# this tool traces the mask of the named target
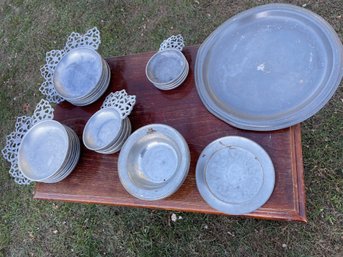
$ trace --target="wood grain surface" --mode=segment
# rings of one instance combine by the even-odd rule
[[[145,75],[145,65],[154,52],[151,52],[129,56],[107,58],[111,71],[111,81],[107,92],[94,104],[84,107],[77,107],[65,102],[56,106],[55,111],[55,119],[74,129],[81,140],[84,126],[91,115],[99,109],[106,96],[111,92],[124,89],[129,93],[137,96],[137,102],[130,117],[131,122],[134,130],[144,125],[155,123],[162,123],[172,126],[182,134],[188,143],[191,153],[191,164],[188,176],[181,188],[174,194],[166,199],[155,201],[143,201],[135,198],[128,194],[120,183],[117,172],[117,164],[118,154],[106,155],[99,154],[88,150],[82,145],[80,160],[76,168],[69,177],[59,183],[53,184],[36,183],[34,198],[38,199],[116,205],[123,206],[153,208],[180,211],[220,214],[205,203],[198,192],[195,179],[195,167],[199,155],[206,145],[220,137],[232,135],[244,136],[257,142],[266,150],[272,159],[276,173],[276,184],[272,195],[266,204],[254,212],[244,216],[264,219],[298,221],[306,222],[302,151],[301,142],[301,128],[299,124],[289,128],[272,132],[256,132],[240,130],[229,125],[210,114],[201,102],[196,90],[193,73],[194,65],[198,46],[184,48],[184,53],[190,65],[190,71],[186,80],[179,88],[169,91],[160,91],[150,84]]]

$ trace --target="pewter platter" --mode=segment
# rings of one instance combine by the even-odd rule
[[[319,16],[303,8],[285,4],[270,4],[251,9],[234,16],[216,29],[204,42],[198,50],[195,68],[195,79],[197,90],[202,101],[209,111],[219,118],[232,125],[243,129],[264,131],[285,128],[305,120],[320,110],[330,99],[340,83],[343,73],[342,59],[343,54],[342,45],[336,33],[330,25]]]
[[[245,214],[253,211],[262,206],[269,198],[273,191],[275,182],[275,174],[273,165],[269,156],[261,146],[254,142],[246,138],[234,136],[230,136],[217,139],[208,145],[201,153],[196,166],[196,181],[198,190],[205,201],[213,208],[225,213],[236,215]]]
[[[188,145],[180,133],[173,128],[169,126],[161,124],[150,124],[135,131],[127,140],[124,144],[120,152],[118,162],[118,174],[121,182],[125,189],[132,195],[143,200],[157,200],[168,197],[172,194],[181,186],[187,175],[190,163],[190,155]]]

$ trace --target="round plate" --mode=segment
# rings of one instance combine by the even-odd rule
[[[125,189],[132,195],[143,200],[157,200],[165,198],[174,193],[182,184],[188,173],[190,162],[190,155],[188,145],[180,133],[173,128],[169,126],[161,124],[152,124],[143,127],[134,132],[125,142],[120,152],[118,162],[118,172],[120,180]]]
[[[123,127],[123,121],[120,115],[116,109],[112,108],[103,108],[96,112],[91,117],[87,122],[84,128],[82,139],[84,144],[88,149],[93,150],[100,150],[106,148],[116,141],[121,134]]]
[[[230,136],[217,139],[208,145],[201,153],[196,166],[196,181],[199,192],[205,201],[213,208],[228,214],[239,215],[251,212],[262,206],[269,198],[273,191],[275,182],[275,174],[273,165],[269,156],[261,146],[254,142],[246,138],[234,136]]]
[[[68,154],[70,144],[68,135],[63,125],[56,121],[52,120],[44,120],[34,125],[24,136],[20,145],[18,153],[18,166],[24,176],[33,181],[39,181],[44,180],[56,174],[65,162]]]
[[[85,48],[77,48],[72,50],[63,56],[61,60],[56,67],[53,78],[53,82],[56,90],[58,94],[67,99],[74,99],[81,98],[87,95],[91,92],[96,88],[101,77],[103,72],[103,64],[101,56],[93,49]]]
[[[337,35],[331,26],[319,16],[303,8],[285,4],[270,4],[251,9],[234,16],[219,27],[206,39],[199,49],[195,66],[195,76],[196,86],[201,99],[208,110],[219,118],[230,124],[239,128],[251,130],[274,130],[288,127],[305,120],[320,110],[332,96],[340,83],[343,73],[343,54],[342,45]]]
[[[146,75],[150,82],[154,84],[163,85],[172,83],[180,77],[184,71],[186,67],[186,63],[187,61],[184,56],[180,51],[173,49],[169,49],[158,52],[151,57],[146,66]]]

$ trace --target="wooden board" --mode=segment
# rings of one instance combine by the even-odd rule
[[[195,87],[193,71],[197,50],[197,46],[184,48],[185,55],[190,65],[190,71],[185,83],[178,88],[170,91],[160,91],[147,81],[145,74],[145,65],[154,52],[122,57],[112,57],[107,59],[111,69],[111,80],[109,88],[102,98],[90,106],[82,107],[77,107],[65,102],[55,107],[55,119],[73,128],[81,139],[84,126],[91,115],[99,109],[106,95],[113,91],[124,89],[129,93],[137,96],[137,103],[130,117],[131,122],[134,130],[144,125],[154,123],[161,123],[169,125],[177,129],[185,138],[189,145],[191,153],[191,164],[189,174],[186,180],[179,190],[167,199],[156,201],[143,201],[130,196],[121,185],[117,173],[117,162],[118,154],[102,155],[88,150],[82,146],[80,160],[78,165],[71,175],[63,181],[55,184],[49,184],[37,183],[34,198],[39,199],[117,205],[124,206],[153,208],[180,211],[221,214],[207,205],[202,199],[196,188],[195,175],[195,166],[200,153],[210,142],[220,137],[231,135],[239,135],[252,139],[261,145],[270,155],[274,164],[276,172],[276,182],[274,191],[271,197],[265,205],[256,211],[244,216],[257,218],[306,222],[301,139],[301,128],[299,124],[289,128],[272,132],[254,132],[237,129],[218,119],[208,112],[200,100]]]

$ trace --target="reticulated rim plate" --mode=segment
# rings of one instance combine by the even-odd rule
[[[196,181],[198,190],[205,201],[213,208],[224,213],[235,215],[240,215],[252,212],[262,206],[269,198],[273,191],[275,183],[275,173],[273,164],[269,156],[261,146],[254,142],[246,138],[235,136],[228,136],[216,140],[209,144],[201,153],[196,166]]]
[[[335,31],[323,18],[303,8],[285,4],[269,4],[247,10],[231,18],[216,29],[204,42],[198,50],[195,68],[195,81],[200,98],[210,112],[226,122],[239,128],[251,130],[274,130],[288,127],[309,118],[321,109],[330,99],[340,83],[343,73],[343,54],[342,45]]]

